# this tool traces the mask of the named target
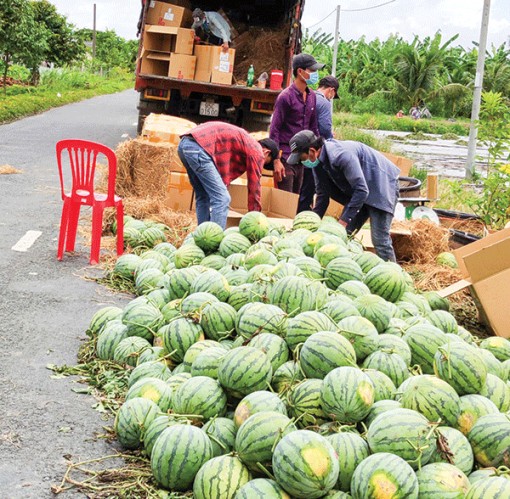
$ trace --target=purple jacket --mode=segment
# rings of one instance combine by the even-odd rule
[[[318,136],[320,135],[318,125],[316,107],[316,97],[315,92],[307,88],[307,98],[305,102],[301,93],[294,83],[282,91],[276,101],[270,128],[270,138],[276,142],[282,151],[282,156],[285,161],[290,154],[290,139],[297,133],[303,130],[310,130]]]

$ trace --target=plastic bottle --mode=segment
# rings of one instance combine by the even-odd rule
[[[253,63],[248,70],[247,79],[247,86],[249,87],[253,86],[254,80],[254,70]]]

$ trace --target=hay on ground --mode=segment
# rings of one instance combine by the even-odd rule
[[[17,169],[14,167],[10,165],[6,164],[2,165],[0,165],[0,174],[18,174],[22,173],[22,171]]]

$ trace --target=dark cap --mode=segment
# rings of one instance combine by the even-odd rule
[[[307,152],[311,146],[316,142],[318,138],[312,131],[308,130],[304,130],[299,132],[292,137],[289,143],[291,150],[291,155],[287,158],[286,163],[292,165],[299,164],[301,160],[301,154]]]
[[[259,140],[259,144],[264,148],[270,151],[272,162],[269,164],[263,167],[269,170],[274,169],[273,162],[280,157],[280,151],[276,142],[269,138],[264,138],[266,139]]]
[[[294,56],[292,63],[293,70],[300,69],[309,69],[313,71],[316,71],[324,68],[325,64],[319,63],[316,60],[312,55],[302,53]]]
[[[319,82],[318,87],[321,88],[321,87],[328,88],[332,88],[335,90],[335,94],[334,99],[339,99],[339,97],[337,92],[339,87],[339,84],[338,79],[332,76],[327,76],[322,78]]]

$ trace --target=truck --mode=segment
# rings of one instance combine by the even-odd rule
[[[301,19],[305,0],[252,0],[246,3],[235,0],[203,0],[196,2],[185,0],[165,0],[166,2],[190,9],[199,8],[205,11],[220,12],[230,24],[233,36],[231,47],[236,50],[234,68],[233,83],[229,85],[186,79],[159,74],[147,74],[141,71],[141,61],[144,50],[144,33],[147,29],[147,17],[150,4],[154,4],[154,0],[142,0],[142,8],[138,26],[140,38],[136,75],[135,88],[140,94],[138,108],[138,133],[141,133],[145,118],[151,113],[161,113],[185,118],[197,123],[209,120],[219,120],[228,122],[244,128],[249,131],[267,130],[276,99],[282,89],[261,88],[257,85],[247,86],[246,79],[248,68],[253,65],[256,77],[264,73],[269,74],[275,69],[283,71],[283,87],[290,85],[292,78],[292,57],[301,50]]]

